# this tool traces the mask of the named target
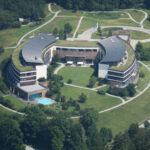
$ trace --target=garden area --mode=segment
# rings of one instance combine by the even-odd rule
[[[68,66],[63,68],[57,73],[63,77],[63,82],[67,82],[66,83],[70,80],[72,81],[72,84],[81,86],[85,87],[88,86],[89,82],[90,79],[94,72],[94,68],[86,67],[72,67]]]

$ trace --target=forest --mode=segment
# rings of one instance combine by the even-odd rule
[[[63,8],[68,9],[72,9],[76,11],[77,10],[86,10],[90,11],[95,10],[103,10],[107,11],[119,9],[135,8],[142,7],[150,7],[150,3],[149,0],[47,0],[47,2],[53,2],[57,4],[62,6]]]
[[[38,150],[71,150],[146,150],[150,149],[149,140],[150,142],[150,124],[147,122],[144,123],[145,129],[139,128],[137,124],[131,124],[129,128],[124,132],[117,135],[114,138],[110,128],[101,128],[100,131],[97,128],[96,124],[98,120],[98,114],[95,110],[91,109],[87,109],[82,112],[82,116],[78,121],[75,119],[69,119],[70,116],[63,112],[53,114],[53,117],[47,117],[42,110],[45,106],[40,105],[38,106],[34,106],[26,108],[26,115],[21,117],[15,114],[13,115],[0,114],[0,148],[3,150],[25,150],[25,145],[29,145]]]
[[[20,27],[19,18],[27,18],[33,21],[37,21],[39,19],[44,17],[45,16],[44,11],[45,6],[46,2],[43,0],[10,0],[0,0],[0,30],[3,29],[7,28],[11,28]]]

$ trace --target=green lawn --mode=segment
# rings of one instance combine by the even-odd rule
[[[150,49],[150,42],[146,42],[148,43],[142,43],[143,48],[146,49]]]
[[[150,61],[143,61],[143,63],[144,63],[149,66],[147,67],[150,67]]]
[[[23,109],[24,108],[28,105],[30,104],[28,104],[24,102],[23,102],[15,97],[14,97],[10,95],[10,96],[5,97],[6,100],[10,100],[14,106],[15,110],[19,110],[18,111]]]
[[[123,32],[122,28],[119,28],[115,27],[113,28],[106,28],[102,29],[102,36],[100,36],[98,32],[93,33],[92,35],[92,39],[100,39],[100,38],[109,36],[109,30],[112,34],[113,31],[122,30]]]
[[[115,19],[124,18],[128,18],[128,17],[125,13],[121,13],[110,11],[112,12],[101,12],[87,13],[89,12],[85,13],[86,18],[87,17],[89,17],[97,19],[102,19],[100,20],[105,19]]]
[[[58,18],[54,18],[56,19],[54,20],[50,23],[45,26],[37,31],[35,31],[35,35],[36,34],[40,32],[42,32],[51,33],[54,29],[55,28],[59,29],[57,30],[64,29],[64,25],[67,23],[68,23],[72,26],[73,30],[71,34],[69,36],[73,35],[74,32],[76,28],[77,24],[79,20],[79,18],[77,17],[56,17]]]
[[[139,25],[135,23],[131,20],[127,18],[115,19],[107,19],[109,20],[104,19],[100,20],[101,19],[97,19],[90,17],[86,17],[85,19],[84,17],[81,23],[80,27],[78,31],[78,34],[80,34],[90,28],[91,28],[98,23],[100,26],[111,26],[109,25],[113,26],[117,26],[115,25],[120,26],[132,26],[139,27]]]
[[[139,64],[140,68],[140,72],[142,72],[145,76],[143,78],[139,77],[137,89],[140,91],[142,91],[150,82],[150,73],[143,65]]]
[[[94,69],[93,68],[85,67],[72,67],[68,66],[63,68],[58,72],[58,74],[63,76],[64,80],[63,78],[63,81],[66,82],[70,79],[72,80],[72,84],[83,86],[87,86],[89,82],[90,77],[91,77],[94,72]]]
[[[149,97],[150,89],[148,89],[145,93],[133,101],[129,103],[114,110],[101,114],[99,114],[99,120],[97,124],[97,126],[99,129],[103,127],[111,128],[114,136],[120,132],[124,132],[122,131],[127,130],[131,123],[137,123],[144,119],[145,118],[150,116],[150,101]]]
[[[67,100],[71,97],[72,98],[74,99],[72,100],[78,100],[78,97],[82,94],[80,93],[84,93],[87,97],[87,101],[84,103],[78,103],[80,104],[80,108],[82,109],[89,108],[93,108],[97,110],[98,111],[103,110],[107,108],[111,107],[120,103],[121,103],[121,100],[117,98],[110,97],[106,95],[100,95],[98,94],[94,91],[82,89],[69,86],[64,86],[61,90],[61,95],[66,96]]]
[[[93,26],[97,24],[98,21],[94,19],[90,18],[86,18],[88,17],[84,18],[83,19],[80,25],[78,32],[78,34],[80,34],[88,29],[93,27]]]
[[[75,47],[99,47],[98,42],[92,41],[94,42],[88,41],[89,42],[81,41],[69,41],[63,40],[59,40],[53,45],[60,46]]]
[[[150,34],[138,31],[130,30],[131,35],[131,39],[141,40],[148,39],[150,38]]]
[[[129,12],[132,17],[138,22],[140,22],[144,17],[145,16],[144,13],[140,12],[142,11],[136,10],[124,10],[128,12]]]
[[[15,46],[20,38],[26,33],[29,32],[29,31],[34,29],[41,25],[41,24],[39,25],[32,26],[28,25],[23,27],[10,29],[1,30],[0,33],[0,45],[5,46],[3,47],[11,46]],[[52,18],[53,15],[50,15],[44,19],[41,23],[43,23],[47,21],[51,18]]]

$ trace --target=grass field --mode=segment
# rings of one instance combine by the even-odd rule
[[[143,65],[139,64],[140,68],[140,72],[144,74],[144,77],[143,78],[139,77],[137,89],[140,91],[142,91],[150,82],[150,73]]]
[[[143,61],[143,63],[144,63],[149,66],[147,67],[150,67],[150,61]]]
[[[126,12],[129,12],[132,17],[133,18],[138,22],[140,22],[144,17],[145,16],[144,13],[140,12],[142,11],[134,10],[126,10]]]
[[[133,26],[138,27],[140,26],[132,21],[133,20],[127,19],[122,19],[124,18],[120,19],[107,19],[109,20],[103,19],[103,20],[91,18],[92,17],[85,17],[87,18],[83,18],[82,22],[78,31],[78,34],[80,34],[90,28],[91,28],[98,23],[100,26],[111,26],[109,25],[114,26]]]
[[[150,49],[150,42],[146,42],[148,43],[142,43],[143,48],[146,49]]]
[[[75,31],[77,24],[79,20],[79,18],[75,17],[66,17],[68,18],[62,17],[58,17],[50,23],[45,26],[37,31],[35,31],[35,35],[36,34],[40,32],[42,32],[51,33],[54,29],[55,28],[59,29],[57,30],[64,29],[64,25],[67,23],[70,23],[71,27],[72,25],[73,30],[71,34],[70,35],[70,36],[73,35],[74,30]]]
[[[23,102],[15,97],[14,97],[10,95],[10,96],[5,97],[6,100],[10,100],[14,106],[15,110],[19,110],[18,111],[23,109],[24,108],[28,105],[30,104],[28,104],[24,102]]]
[[[125,130],[129,127],[131,123],[137,123],[144,119],[145,118],[149,116],[150,116],[150,102],[149,97],[150,89],[148,89],[145,93],[133,101],[129,103],[114,110],[101,114],[99,114],[99,120],[97,124],[97,126],[99,129],[103,127],[107,127],[112,129],[113,135],[115,135],[119,133],[119,132],[123,132]]]
[[[94,72],[94,69],[93,68],[85,67],[71,67],[67,66],[69,67],[65,67],[61,69],[58,73],[58,74],[63,76],[64,80],[63,78],[63,82],[67,82],[70,78],[72,80],[72,84],[83,86],[87,86],[89,82],[90,77],[91,77]]]
[[[66,96],[67,100],[71,97],[74,100],[78,100],[78,97],[82,94],[80,93],[84,93],[87,97],[87,101],[84,103],[78,103],[80,104],[80,108],[82,109],[89,108],[93,108],[97,110],[98,111],[103,110],[107,108],[111,107],[120,103],[121,103],[121,100],[117,98],[110,97],[106,95],[100,95],[98,94],[94,91],[82,89],[77,88],[68,86],[64,86],[61,90],[61,95]]]
[[[107,19],[115,19],[124,18],[128,18],[128,17],[125,13],[111,12],[100,12],[88,13],[88,12],[84,14],[86,15],[84,16],[93,18],[98,19],[102,19],[100,20]]]
[[[47,17],[41,22],[41,24],[33,26],[27,25],[23,27],[10,29],[7,29],[0,31],[0,45],[5,46],[3,47],[11,46],[15,46],[20,38],[25,34],[30,31],[36,28],[42,24],[42,23],[47,21],[51,18],[52,18],[53,15],[51,15]]]
[[[150,38],[150,34],[138,31],[130,30],[131,35],[131,39],[143,40],[146,39]]]

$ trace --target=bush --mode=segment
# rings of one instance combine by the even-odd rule
[[[70,79],[66,82],[69,84],[73,83],[72,82],[72,80]]]
[[[140,72],[139,76],[140,78],[144,78],[145,76],[146,75],[142,72]]]
[[[98,90],[97,93],[101,95],[105,95],[106,93],[106,92],[102,90]]]
[[[43,77],[41,78],[39,78],[38,81],[41,82],[45,82],[47,80]]]
[[[95,84],[97,80],[98,79],[94,76],[92,76],[89,81],[89,85],[88,86],[92,88]]]
[[[87,100],[87,96],[83,93],[79,96],[79,102],[83,103]]]

